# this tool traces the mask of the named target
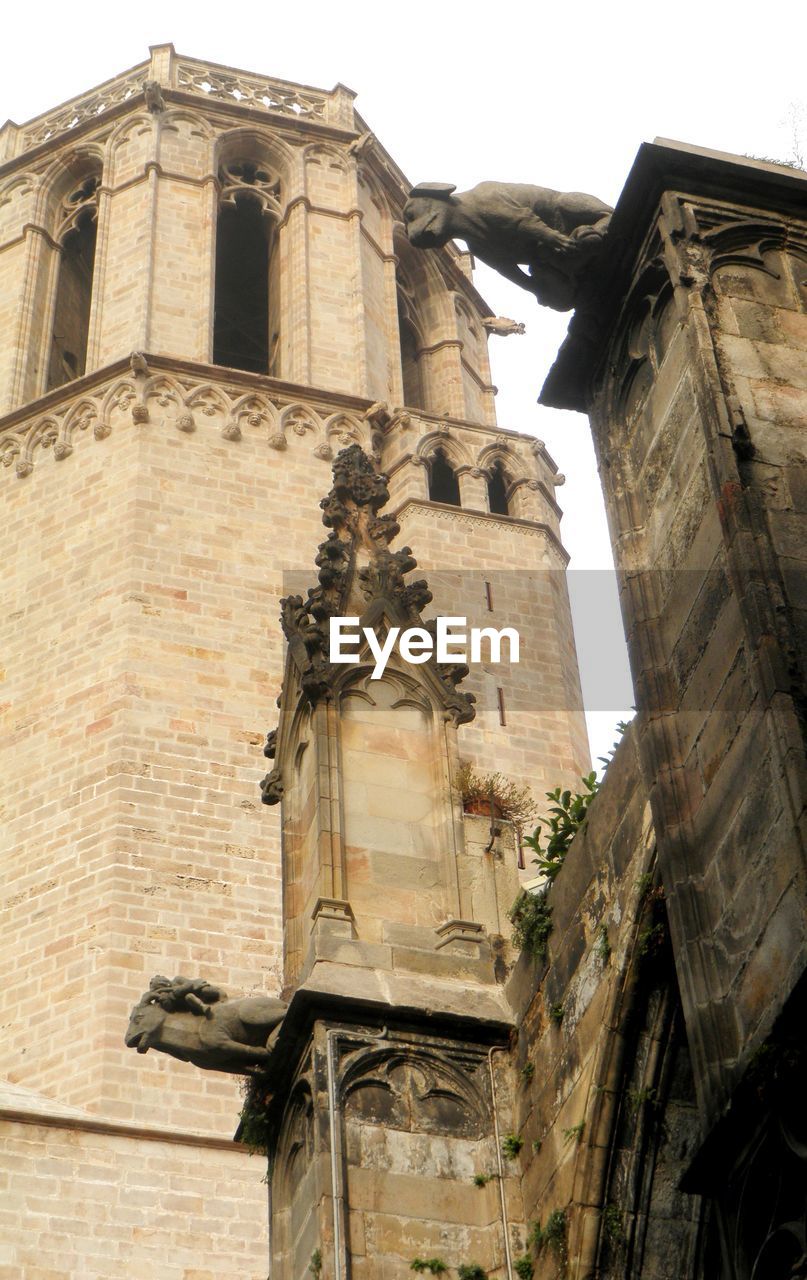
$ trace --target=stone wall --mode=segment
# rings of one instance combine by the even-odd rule
[[[523,1216],[517,1244],[534,1261],[536,1280],[551,1280],[563,1265],[570,1277],[641,1275],[646,1280],[695,1274],[700,1202],[677,1187],[698,1142],[698,1123],[664,905],[664,888],[658,880],[655,836],[642,780],[635,731],[631,726],[617,750],[582,831],[575,836],[565,862],[548,894],[552,927],[545,961],[523,953],[506,985],[519,1026],[512,1064],[515,1087],[513,1131],[523,1146],[512,1162],[519,1169]],[[534,1235],[536,1222],[547,1235],[542,1244]]]

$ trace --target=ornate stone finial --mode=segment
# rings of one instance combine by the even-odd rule
[[[587,297],[601,261],[612,209],[594,196],[576,192],[565,193],[526,184],[483,182],[469,191],[455,194],[455,187],[448,184],[422,183],[413,189],[402,213],[410,242],[419,249],[438,248],[454,238],[464,239],[474,256],[535,295],[538,302],[560,312],[572,309]],[[529,273],[520,266],[526,262]]]
[[[179,976],[171,979],[158,975],[151,979],[148,990],[132,1010],[125,1038],[126,1045],[142,1054],[152,1048],[204,1068],[241,1073],[265,1064],[270,1054],[267,1042],[270,1035],[283,1019],[287,1006],[277,998],[258,996],[230,1000],[222,990],[202,979],[189,979]]]
[[[482,325],[488,333],[499,336],[509,336],[514,334],[523,335],[525,332],[525,324],[505,317],[497,317],[491,316],[482,319]]]
[[[295,594],[281,599],[281,625],[289,647],[289,655],[297,670],[301,694],[313,705],[329,695],[342,666],[332,665],[329,658],[329,618],[345,614],[348,600],[360,595],[366,608],[381,599],[389,615],[405,626],[424,625],[419,612],[433,599],[425,580],[408,581],[408,575],[418,565],[408,546],[393,552],[388,547],[401,528],[393,516],[377,514],[389,499],[386,477],[375,469],[373,462],[357,443],[340,451],[333,464],[333,488],[320,504],[328,534],[319,547],[315,562],[318,568],[318,586],[309,590],[307,598]],[[455,663],[447,667],[432,663],[446,708],[459,724],[474,719],[473,695],[459,692],[456,687],[468,670]],[[263,803],[278,804],[283,795],[282,772],[278,765],[262,781]],[[277,746],[276,735],[269,733],[265,753],[272,760]]]
[[[162,95],[160,83],[157,80],[147,79],[143,81],[143,87],[146,106],[151,113],[159,113],[165,110],[165,102]]]

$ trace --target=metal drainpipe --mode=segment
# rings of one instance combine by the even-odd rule
[[[341,1132],[338,1126],[340,1115],[339,1100],[336,1088],[336,1076],[334,1052],[333,1048],[336,1037],[364,1044],[369,1040],[381,1040],[387,1037],[388,1029],[385,1025],[379,1034],[354,1034],[338,1028],[330,1028],[326,1033],[326,1060],[327,1066],[331,1173],[332,1185],[332,1205],[334,1240],[334,1280],[347,1280],[343,1264],[343,1249],[347,1243],[342,1241],[342,1217],[345,1197],[342,1177],[341,1150],[337,1151],[337,1134],[341,1137]]]
[[[510,1246],[504,1182],[504,1170],[497,1111],[495,1079],[493,1069],[493,1054],[497,1052],[506,1052],[502,1046],[492,1046],[488,1054],[488,1062],[493,1111],[494,1133],[496,1148],[498,1177],[507,1274],[507,1280],[513,1280],[512,1260]]]

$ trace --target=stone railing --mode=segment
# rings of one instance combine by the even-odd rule
[[[44,462],[61,462],[73,454],[78,444],[104,439],[119,431],[145,427],[186,434],[215,432],[226,441],[258,440],[271,449],[281,452],[290,446],[307,448],[312,456],[328,463],[343,447],[357,442],[367,449],[379,447],[380,439],[360,407],[346,406],[315,393],[302,399],[297,389],[253,387],[248,374],[242,383],[236,376],[218,378],[148,365],[140,356],[131,367],[123,362],[106,371],[88,376],[51,394],[24,412],[16,412],[0,425],[0,477],[4,468],[21,480]]]
[[[154,80],[165,89],[173,89],[196,95],[205,100],[226,102],[285,116],[351,130],[356,128],[352,91],[339,84],[331,91],[320,90],[176,54],[171,45],[153,46],[150,59],[95,88],[19,126],[10,121],[0,128],[0,163],[96,119],[108,111],[142,92],[145,80]]]
[[[354,125],[351,93],[340,86],[332,92],[321,91],[235,69],[177,56],[174,66],[172,82],[177,89],[207,97],[304,119],[353,129]]]
[[[21,128],[16,149],[18,153],[47,142],[53,137],[67,132],[88,121],[94,120],[105,112],[141,92],[144,79],[149,77],[149,63],[145,62],[96,88],[91,93],[77,97],[53,110],[38,116]]]

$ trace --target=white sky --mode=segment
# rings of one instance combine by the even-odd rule
[[[677,4],[538,0],[485,5],[470,1],[395,4],[304,0],[283,4],[175,0],[69,4],[46,2],[5,9],[0,57],[0,116],[21,122],[147,58],[148,45],[172,41],[178,52],[328,89],[340,81],[356,91],[359,112],[412,181],[448,181],[464,189],[483,179],[519,181],[592,193],[614,204],[641,141],[662,136],[742,154],[794,158],[794,132],[807,152],[807,103],[804,90],[807,7],[802,0],[772,0],[762,9],[741,3],[681,0]],[[568,481],[557,494],[566,514],[562,531],[575,570],[606,570],[612,562],[587,422],[581,415],[538,408],[535,400],[569,319],[539,308],[530,295],[480,267],[475,281],[494,312],[527,322],[527,336],[490,340],[500,424],[542,437]],[[599,708],[588,716],[594,758],[604,753],[613,741],[613,727],[629,704],[614,601],[603,589],[604,574],[571,574],[586,702]]]

